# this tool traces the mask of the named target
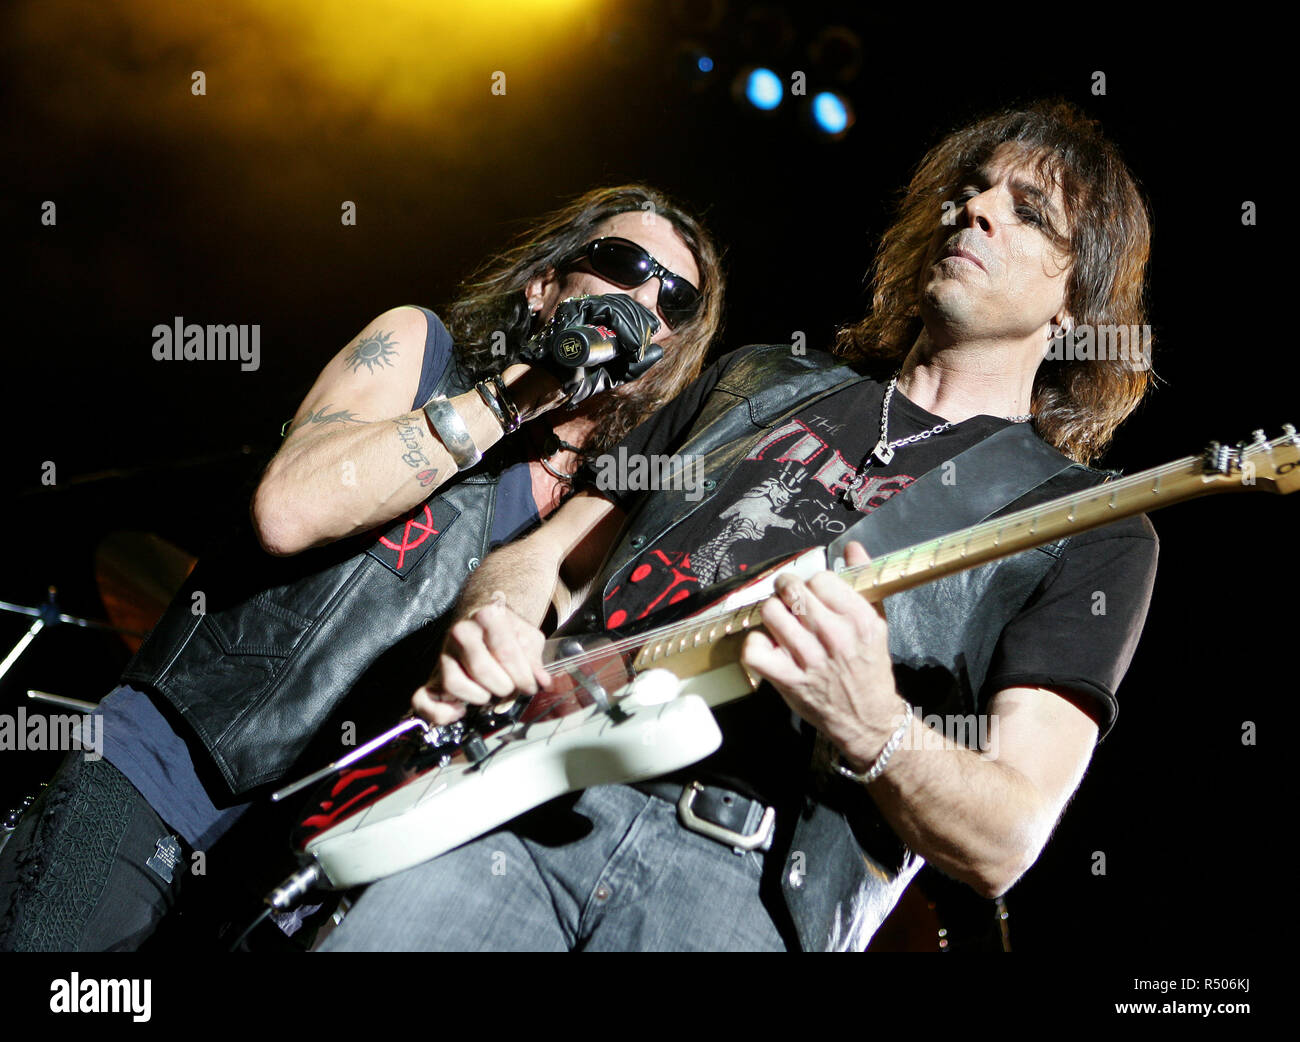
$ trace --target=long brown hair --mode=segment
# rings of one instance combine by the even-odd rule
[[[1147,317],[1145,271],[1150,251],[1150,222],[1143,197],[1115,147],[1103,138],[1097,125],[1066,101],[1053,100],[1001,112],[949,134],[924,157],[905,191],[895,221],[883,235],[872,271],[872,308],[866,319],[838,331],[836,353],[885,369],[901,363],[923,328],[919,313],[919,278],[944,200],[952,198],[965,176],[987,162],[1001,145],[1010,144],[1033,166],[1044,184],[1059,183],[1064,199],[1066,229],[1044,228],[1055,245],[1073,258],[1064,303],[1077,325],[1145,328]],[[1032,403],[1036,429],[1043,439],[1074,460],[1087,463],[1103,452],[1117,428],[1143,398],[1153,380],[1149,367],[1134,365],[1131,356],[1109,360],[1055,359],[1040,364],[1035,379]]]
[[[721,329],[723,282],[719,252],[700,222],[662,192],[646,186],[634,184],[591,190],[542,219],[509,249],[491,258],[463,284],[461,296],[452,303],[444,317],[456,347],[455,358],[464,372],[476,380],[510,365],[530,333],[533,319],[524,292],[530,280],[560,266],[593,237],[601,223],[621,213],[639,212],[670,221],[692,253],[700,273],[702,304],[695,318],[676,329],[664,345],[664,356],[643,378],[600,396],[597,422],[583,449],[596,455],[616,445],[627,432],[677,395],[700,371],[706,351]],[[505,355],[496,347],[502,332],[505,338]]]

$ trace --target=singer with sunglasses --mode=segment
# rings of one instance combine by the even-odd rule
[[[440,317],[421,307],[397,307],[378,316],[328,362],[282,432],[283,442],[252,496],[250,528],[204,557],[98,712],[104,717],[104,759],[92,763],[72,754],[0,853],[0,950],[104,950],[137,948],[174,906],[197,853],[213,877],[231,858],[209,855],[213,847],[271,787],[348,752],[345,736],[401,714],[411,688],[427,679],[458,591],[488,551],[529,531],[567,499],[579,463],[608,449],[695,378],[721,318],[722,280],[717,250],[694,217],[655,189],[634,185],[591,191],[542,220],[515,244],[484,264]]]

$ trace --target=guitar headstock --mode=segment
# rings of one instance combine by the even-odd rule
[[[1204,480],[1248,489],[1255,488],[1285,494],[1300,488],[1300,436],[1293,425],[1285,424],[1282,435],[1270,441],[1262,430],[1254,431],[1254,441],[1240,443],[1235,447],[1212,443],[1202,456]]]

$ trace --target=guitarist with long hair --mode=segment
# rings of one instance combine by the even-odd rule
[[[438,726],[525,695],[538,697],[555,682],[542,663],[540,626],[553,609],[575,631],[630,631],[707,600],[706,584],[742,585],[766,563],[820,544],[848,567],[1006,512],[1092,487],[1111,476],[1090,466],[1149,388],[1149,339],[1110,352],[1077,349],[1100,331],[1142,330],[1150,225],[1143,200],[1118,153],[1078,111],[1059,102],[994,115],[948,135],[921,162],[877,254],[871,315],[840,334],[836,357],[775,345],[730,354],[590,470],[591,485],[531,536],[491,555],[466,588],[436,674],[413,696],[414,711]],[[1117,711],[1116,691],[1134,652],[1152,592],[1158,541],[1142,514],[923,585],[873,605],[832,572],[780,576],[739,659],[759,690],[716,711],[723,745],[704,761],[652,781],[594,787],[547,803],[501,829],[372,885],[324,948],[862,950],[924,860],[988,897],[1002,894],[1034,863]],[[701,468],[699,481],[646,494],[629,491],[612,466],[669,457]],[[609,554],[583,602],[600,551]],[[959,735],[948,724],[975,722]]]

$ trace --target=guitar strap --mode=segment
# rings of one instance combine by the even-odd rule
[[[985,520],[1075,464],[1039,439],[1027,423],[1016,423],[1001,430],[932,469],[857,522],[828,546],[828,565],[833,571],[844,567],[844,549],[848,542],[858,540],[873,558],[965,528]]]

